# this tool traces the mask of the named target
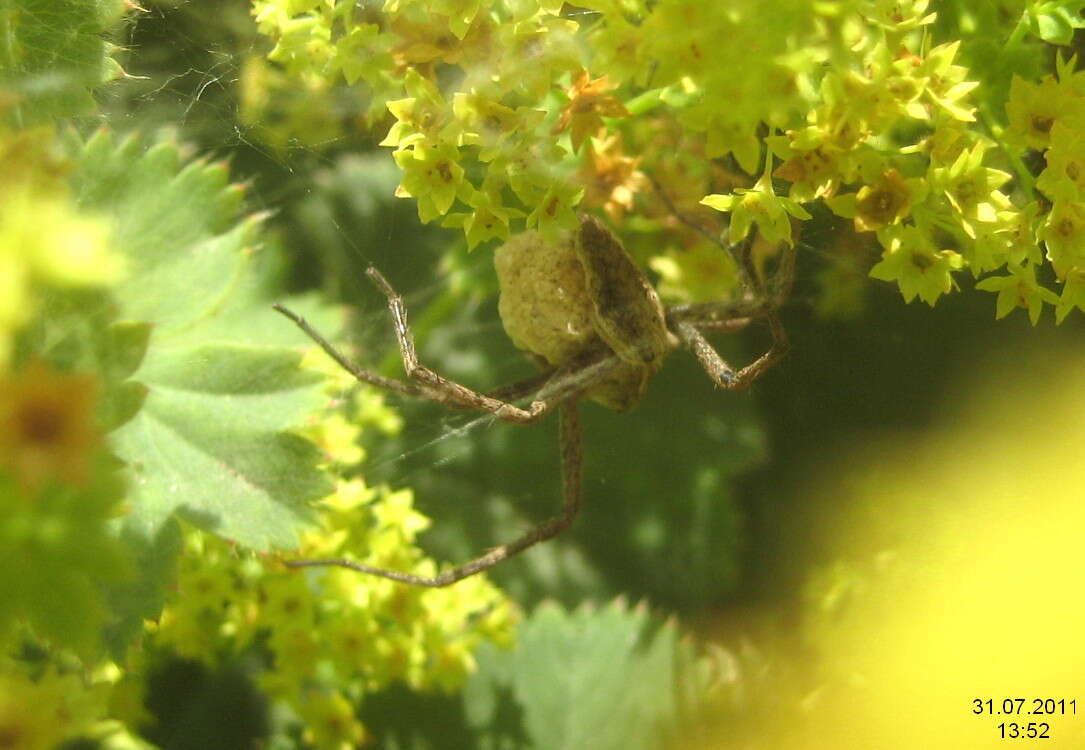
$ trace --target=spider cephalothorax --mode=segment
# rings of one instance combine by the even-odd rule
[[[275,306],[360,381],[453,408],[479,410],[511,423],[530,424],[558,408],[564,500],[561,512],[510,543],[432,577],[384,569],[351,559],[290,560],[286,564],[295,567],[336,565],[417,585],[444,586],[486,569],[568,528],[580,508],[582,450],[577,401],[589,397],[611,408],[625,410],[640,400],[650,379],[670,351],[681,346],[690,349],[714,383],[729,390],[746,387],[783,354],[787,341],[767,294],[758,287],[739,302],[690,304],[664,307],[652,286],[611,232],[597,218],[582,215],[577,229],[549,242],[533,231],[516,236],[498,250],[494,259],[501,287],[500,314],[511,340],[540,359],[546,369],[539,376],[484,394],[449,380],[419,363],[402,299],[374,267],[367,274],[387,298],[408,382],[392,379],[355,366],[300,317],[280,305]],[[706,340],[704,333],[739,330],[756,317],[765,317],[773,334],[773,347],[754,362],[736,373]]]

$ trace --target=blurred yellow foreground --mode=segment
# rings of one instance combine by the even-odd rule
[[[1085,749],[1085,359],[1068,364],[1048,364],[1046,371],[1024,363],[981,386],[966,382],[935,425],[917,435],[872,441],[827,469],[810,501],[847,521],[829,522],[816,532],[841,563],[812,577],[805,637],[813,678],[800,688],[780,684],[780,692],[798,694],[800,709],[764,733],[765,744],[745,738],[740,746],[792,750],[923,750],[1033,747]],[[738,747],[733,738],[719,737],[718,748]],[[977,366],[973,373],[990,373],[991,366]]]

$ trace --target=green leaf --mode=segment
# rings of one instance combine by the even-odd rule
[[[153,357],[138,375],[151,388],[142,411],[114,435],[114,447],[130,464],[133,477],[133,500],[143,518],[158,520],[151,526],[160,526],[175,512],[202,528],[256,549],[297,546],[296,531],[311,519],[306,501],[331,491],[325,478],[311,469],[320,458],[315,446],[299,437],[282,432],[319,406],[313,387],[320,377],[298,371],[298,355],[288,352],[196,347]]]
[[[107,352],[103,358],[106,366],[106,376],[111,379],[124,380],[131,376],[138,368],[143,360],[147,350],[151,334],[151,326],[146,323],[124,321],[112,324],[108,329]]]
[[[1037,33],[1044,41],[1054,44],[1063,45],[1069,44],[1073,33],[1073,27],[1062,14],[1057,13],[1041,14],[1036,17]]]
[[[1034,3],[1028,12],[1032,15],[1034,31],[1040,38],[1049,43],[1066,46],[1071,45],[1074,29],[1085,27],[1085,21],[1080,14],[1085,7],[1085,3],[1081,0],[1053,0],[1048,2]]]
[[[330,491],[330,482],[317,467],[320,457],[315,445],[289,432],[322,406],[321,376],[299,370],[300,354],[266,342],[285,343],[296,335],[269,308],[269,269],[255,249],[261,217],[237,218],[243,190],[229,184],[225,165],[196,161],[185,165],[176,145],[162,143],[145,151],[134,138],[115,145],[110,135],[100,131],[82,150],[74,183],[81,207],[113,217],[116,249],[126,258],[129,275],[115,290],[124,318],[151,324],[150,341],[141,345],[138,325],[114,337],[118,361],[130,368],[144,345],[147,351],[132,376],[146,392],[131,391],[119,418],[127,421],[111,435],[113,448],[129,467],[130,527],[154,539],[175,515],[250,548],[292,547],[310,518],[307,502]]]
[[[111,615],[103,634],[103,639],[115,659],[123,661],[126,649],[143,631],[145,620],[157,618],[164,605],[168,588],[173,580],[177,560],[182,544],[179,524],[172,520],[156,529],[141,527],[139,516],[120,518],[116,525],[120,539],[125,543],[137,571],[136,575],[106,587],[105,592]]]
[[[684,720],[699,709],[710,681],[689,644],[681,640],[673,620],[663,624],[651,617],[645,606],[629,609],[620,600],[602,609],[584,607],[571,614],[553,604],[542,604],[520,628],[518,644],[510,653],[485,644],[478,654],[479,668],[464,691],[468,722],[482,731],[495,732],[502,714],[503,696],[510,693],[519,705],[524,731],[534,748],[647,750],[663,747]],[[510,735],[509,727],[501,727],[504,735]]]
[[[17,103],[13,109],[15,120],[20,125],[90,112],[96,107],[91,93],[96,87],[115,76],[119,68],[110,55],[113,47],[101,37],[121,16],[122,2],[115,0],[0,0],[0,94],[6,89],[15,95]]]

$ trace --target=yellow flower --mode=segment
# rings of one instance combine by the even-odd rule
[[[410,97],[388,102],[386,106],[397,120],[380,145],[403,149],[421,143],[449,143],[457,139],[459,126],[452,118],[451,106],[447,103],[437,85],[411,68],[404,77],[404,86]]]
[[[481,162],[489,162],[506,152],[513,152],[518,148],[513,138],[530,132],[545,116],[545,110],[523,107],[513,109],[480,94],[454,93],[452,106],[454,114],[463,130],[460,136],[460,145],[478,146],[480,150],[478,157]]]
[[[1053,292],[1039,285],[1035,277],[1035,266],[1027,265],[1020,267],[1009,265],[1010,276],[987,277],[976,284],[977,289],[998,293],[996,304],[996,318],[1001,319],[1018,307],[1026,309],[1033,326],[1038,322],[1044,303],[1058,304],[1059,299]]]
[[[89,728],[101,711],[92,694],[75,674],[59,675],[51,669],[34,682],[20,674],[0,674],[0,748],[16,750],[51,750],[65,739]]]
[[[1056,306],[1056,322],[1061,323],[1066,316],[1075,308],[1085,311],[1085,269],[1074,267],[1067,272],[1065,278],[1065,284]]]
[[[434,148],[418,142],[413,148],[397,150],[392,156],[404,174],[401,183],[396,189],[396,196],[417,197],[420,220],[428,222],[449,211],[464,180],[464,169],[459,163],[460,155],[457,147],[445,146]]]
[[[348,466],[360,463],[365,458],[365,452],[358,443],[362,428],[347,420],[343,415],[336,413],[328,416],[305,431],[307,436],[321,449],[327,460],[340,465]]]
[[[19,750],[50,750],[64,737],[58,731],[51,717],[39,710],[26,685],[9,678],[0,678],[0,747],[11,748]],[[30,705],[35,705],[35,710],[27,710]]]
[[[936,250],[927,234],[915,226],[897,224],[878,232],[878,238],[885,249],[882,260],[871,269],[870,276],[877,279],[897,282],[906,303],[911,301],[917,296],[933,307],[940,296],[951,291],[956,286],[951,273],[963,266],[963,259],[958,253],[948,250]]]
[[[123,259],[108,250],[108,226],[100,219],[78,213],[61,190],[48,182],[52,174],[25,173],[23,166],[4,152],[8,145],[0,132],[0,173],[5,184],[0,193],[0,366],[8,361],[13,334],[33,316],[36,301],[35,286],[39,284],[58,286],[104,285],[117,281],[123,276]]]
[[[66,198],[49,195],[25,187],[7,190],[0,202],[0,253],[23,258],[32,277],[44,283],[64,286],[108,284],[120,280],[124,273],[123,259],[108,250],[109,229],[99,218],[78,214]]]
[[[397,411],[386,404],[384,392],[374,388],[359,388],[354,398],[354,416],[357,422],[365,428],[372,427],[384,435],[389,436],[398,434],[402,427],[402,419]]]
[[[789,216],[806,221],[812,216],[795,201],[775,194],[769,176],[764,174],[752,188],[735,188],[732,195],[712,194],[705,197],[699,202],[721,212],[732,212],[729,240],[735,243],[742,241],[747,235],[751,226],[755,223],[765,241],[773,245],[784,242],[790,246],[794,243]]]
[[[1071,266],[1085,266],[1085,203],[1073,201],[1056,201],[1039,233],[1047,248],[1047,255],[1058,277],[1062,279]]]
[[[35,489],[51,481],[58,480],[77,485],[86,482],[89,462],[99,443],[99,433],[92,421],[97,382],[93,376],[58,373],[42,360],[34,360],[18,372],[0,375],[0,466],[10,472],[19,484],[28,489]]]
[[[359,747],[365,740],[365,729],[356,717],[353,705],[338,691],[324,692],[310,691],[299,707],[302,718],[305,724],[304,740],[320,750],[348,750]]]
[[[1010,179],[1009,173],[983,166],[984,145],[977,145],[971,149],[962,150],[953,164],[948,167],[935,167],[931,173],[931,182],[935,189],[941,191],[957,214],[957,218],[967,235],[975,240],[977,235],[976,224],[994,225],[999,219],[998,211],[1010,208],[1010,201],[997,189]]]
[[[430,519],[414,510],[413,505],[413,493],[408,489],[385,493],[381,500],[373,506],[373,512],[379,528],[396,529],[405,540],[412,542],[417,534],[430,526]]]
[[[1015,76],[1011,82],[1009,99],[1006,105],[1009,126],[1007,137],[1028,147],[1042,151],[1050,145],[1051,131],[1056,122],[1079,118],[1082,112],[1083,99],[1068,86],[1056,81],[1053,76],[1046,76],[1038,85]]]
[[[446,227],[459,227],[463,229],[468,243],[468,248],[472,249],[481,243],[495,238],[506,239],[509,235],[509,223],[511,219],[523,216],[521,211],[502,205],[501,197],[486,190],[477,190],[465,185],[462,196],[465,203],[475,209],[469,213],[454,213],[447,216],[442,225]]]
[[[1052,126],[1050,136],[1050,147],[1045,154],[1047,166],[1037,179],[1036,185],[1050,200],[1080,200],[1085,197],[1085,133],[1081,133],[1084,122],[1077,120],[1072,123],[1057,122]]]
[[[784,160],[774,171],[773,176],[790,182],[789,197],[800,202],[813,200],[820,197],[834,195],[846,170],[845,153],[829,145],[819,129],[811,127],[803,131],[791,132],[786,136],[776,136],[766,139],[773,151]]]
[[[897,224],[911,213],[912,207],[922,199],[926,189],[924,181],[917,179],[905,179],[896,169],[888,168],[875,181],[865,185],[854,195],[844,195],[828,200],[831,209],[838,214],[847,218],[853,218],[856,232],[875,231]]]

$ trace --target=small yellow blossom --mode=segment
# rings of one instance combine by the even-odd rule
[[[1017,76],[1012,79],[1006,109],[1009,126],[1007,137],[1027,147],[1042,151],[1050,145],[1052,129],[1057,122],[1079,120],[1082,114],[1083,100],[1070,86],[1057,81],[1050,74],[1038,83],[1029,82]]]
[[[1035,277],[1035,266],[1031,265],[1020,266],[1008,265],[1010,275],[989,277],[977,283],[975,288],[998,293],[996,304],[996,318],[1001,319],[1018,307],[1026,309],[1033,326],[1038,322],[1044,303],[1057,304],[1059,299],[1053,292],[1039,285]]]
[[[1069,201],[1056,201],[1040,230],[1040,236],[1047,247],[1047,255],[1059,279],[1063,278],[1067,270],[1073,266],[1085,266],[1085,202]]]
[[[870,276],[877,279],[897,282],[906,303],[918,297],[933,306],[940,296],[951,291],[955,286],[951,273],[963,266],[963,259],[958,253],[948,250],[935,250],[928,235],[916,226],[898,224],[885,228],[878,233],[878,239],[885,249],[882,260],[871,269]]]
[[[1085,311],[1085,268],[1073,267],[1065,273],[1064,287],[1056,305],[1056,322],[1061,323],[1070,312],[1075,309]]]
[[[736,243],[742,241],[747,235],[751,226],[756,224],[764,240],[771,244],[785,243],[793,245],[790,217],[806,220],[811,218],[810,214],[795,201],[775,194],[768,176],[764,174],[752,188],[735,188],[732,195],[711,194],[703,198],[701,203],[717,210],[731,212],[730,241]]]
[[[844,152],[834,148],[823,140],[823,134],[819,129],[811,127],[799,132],[789,132],[787,136],[777,136],[766,139],[776,155],[784,160],[774,171],[773,176],[790,182],[789,198],[802,202],[835,195],[843,176],[848,171]]]
[[[1050,136],[1050,146],[1045,153],[1047,168],[1037,177],[1036,186],[1052,201],[1064,200],[1077,201],[1085,199],[1085,120],[1077,120],[1069,124],[1059,121],[1052,126]]]
[[[827,201],[834,212],[844,217],[853,219],[856,232],[876,231],[899,223],[910,214],[913,206],[922,200],[926,191],[926,182],[919,179],[905,179],[896,169],[888,168],[871,183],[864,185],[855,194],[841,195]]]
[[[417,198],[420,219],[425,223],[447,213],[454,202],[463,183],[464,169],[459,163],[460,156],[457,148],[453,146],[432,147],[422,143],[416,143],[413,148],[397,150],[392,156],[404,174],[395,194],[400,197],[407,196]]]
[[[80,485],[87,480],[89,464],[100,442],[99,432],[95,425],[93,412],[98,382],[92,375],[61,374],[41,360],[34,360],[20,370],[0,375],[0,468],[9,471],[20,485],[31,490],[54,481]]]
[[[303,698],[301,710],[302,718],[305,722],[304,740],[319,750],[352,750],[362,745],[366,738],[366,730],[356,716],[354,706],[338,690],[307,690]]]
[[[999,212],[1010,207],[1010,200],[997,189],[1011,179],[1008,173],[983,166],[984,145],[978,145],[970,149],[964,149],[950,167],[937,167],[932,170],[930,180],[934,189],[939,190],[949,202],[966,234],[971,238],[976,238],[980,224],[993,225],[999,220]]]
[[[93,692],[76,674],[59,674],[53,669],[48,670],[35,681],[21,674],[5,671],[0,674],[0,748],[16,750],[52,750],[64,740],[89,729],[104,711],[104,706],[99,705]]]

